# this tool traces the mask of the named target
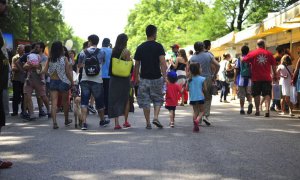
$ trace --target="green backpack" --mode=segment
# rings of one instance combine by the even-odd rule
[[[239,58],[240,66],[240,75],[243,77],[250,78],[251,76],[250,67],[249,63],[242,62]]]

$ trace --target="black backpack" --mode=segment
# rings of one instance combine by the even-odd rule
[[[100,50],[100,49],[97,48],[92,54],[87,51],[89,50],[85,50],[84,52],[86,57],[85,60],[85,64],[84,68],[87,76],[95,76],[99,74],[100,72],[100,64],[98,59],[97,56]]]

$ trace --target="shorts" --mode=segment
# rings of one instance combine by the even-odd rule
[[[166,109],[170,111],[172,110],[175,111],[176,110],[176,106],[165,106]]]
[[[70,85],[60,80],[52,80],[51,78],[49,86],[50,91],[54,91],[65,92],[69,90],[70,89]]]
[[[271,81],[255,81],[257,82],[253,82],[252,87],[252,93],[253,97],[260,96],[268,96],[266,95],[271,96],[272,94],[272,86]]]
[[[32,95],[33,91],[34,89],[35,91],[37,96],[39,97],[46,96],[46,87],[45,83],[44,83],[40,81],[36,81],[26,80],[24,84],[23,94],[24,92],[24,94],[28,94]]]
[[[251,86],[245,86],[247,87],[243,86],[238,86],[238,98],[244,100],[245,100],[246,97],[250,95],[251,95]]]
[[[162,78],[156,79],[143,79],[141,78],[140,80],[138,92],[137,100],[140,108],[150,108],[150,106],[151,102],[152,102],[154,106],[162,106],[164,101],[163,94],[163,80]]]
[[[91,81],[83,81],[80,83],[81,91],[81,107],[83,108],[87,108],[89,104],[89,101],[92,94],[94,98],[95,99],[96,109],[99,110],[104,109],[104,94],[103,85],[102,83],[98,83]]]
[[[200,104],[201,105],[205,103],[205,101],[203,100],[199,100],[197,101],[190,101],[190,105],[199,105]]]

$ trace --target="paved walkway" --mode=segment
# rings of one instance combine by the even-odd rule
[[[59,130],[53,130],[51,121],[46,118],[27,123],[22,122],[19,118],[8,118],[8,125],[0,137],[0,157],[14,162],[13,168],[5,170],[0,170],[0,180],[6,180],[15,179],[19,180],[26,179],[113,179],[170,179],[174,180],[179,179],[195,180],[206,179],[300,179],[300,119],[274,116],[268,119],[252,115],[239,116],[238,101],[228,104],[222,104],[218,102],[216,97],[210,119],[213,126],[200,128],[200,133],[192,133],[191,107],[178,107],[175,129],[168,128],[168,112],[163,108],[160,119],[165,126],[162,130],[158,129],[146,130],[143,115],[141,109],[136,109],[136,113],[130,115],[130,121],[134,127],[117,131],[113,130],[113,124],[105,128],[99,128],[97,116],[93,115],[88,116],[89,130],[85,132],[74,129],[74,126],[64,127],[62,114],[59,115]]]

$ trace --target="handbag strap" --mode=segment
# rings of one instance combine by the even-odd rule
[[[284,65],[291,77],[292,78],[293,77],[290,71],[286,65],[284,63]]]
[[[125,50],[125,48],[124,48],[121,53],[119,58],[120,60]]]

